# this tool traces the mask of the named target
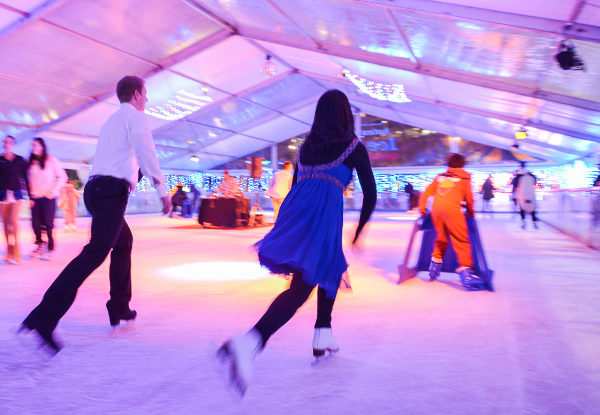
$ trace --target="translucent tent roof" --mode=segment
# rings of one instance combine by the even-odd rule
[[[100,126],[119,105],[113,90],[117,80],[129,73],[145,78],[149,97],[148,109],[161,165],[165,169],[205,170],[308,131],[317,99],[326,89],[337,88],[347,93],[356,112],[362,112],[508,150],[514,141],[514,133],[524,126],[529,136],[518,148],[525,155],[563,163],[584,157],[600,158],[600,3],[596,0],[394,0],[29,0],[0,0],[0,135],[11,134],[18,138],[18,152],[27,153],[31,136],[46,137],[52,153],[65,161],[87,162],[91,159]],[[375,99],[351,82],[351,75],[379,85],[401,84],[410,102],[401,103]],[[560,70],[554,58],[563,39],[569,39],[585,63],[586,71]],[[269,54],[275,74],[268,76],[262,71]],[[199,163],[190,162],[191,154],[201,158]]]

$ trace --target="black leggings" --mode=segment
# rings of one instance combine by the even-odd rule
[[[43,243],[42,236],[42,231],[46,232],[48,240],[48,251],[54,251],[53,227],[56,209],[56,199],[40,198],[34,198],[34,205],[31,212],[32,220],[32,225],[36,239],[35,244],[39,245]]]
[[[290,287],[279,295],[272,303],[268,309],[254,327],[260,334],[262,338],[263,348],[270,337],[274,333],[291,319],[295,313],[306,301],[314,288],[305,283],[300,274],[294,274]],[[318,297],[317,316],[315,328],[331,327],[331,316],[335,298],[327,298],[325,289],[318,288]]]
[[[535,211],[531,211],[532,221],[536,222],[537,221],[537,217],[536,216]],[[520,214],[521,216],[523,221],[524,221],[526,216],[526,212],[522,209],[520,210]]]

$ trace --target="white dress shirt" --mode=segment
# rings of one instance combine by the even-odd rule
[[[67,182],[67,175],[60,162],[56,157],[48,154],[44,165],[44,169],[41,169],[39,163],[35,162],[28,168],[28,175],[30,190],[30,198],[44,198],[53,199],[57,198],[60,193],[62,186]]]
[[[136,110],[130,103],[122,103],[118,111],[109,118],[102,127],[100,131],[92,168],[91,175],[105,175],[127,180],[133,192],[138,181],[138,169],[141,169],[143,175],[149,178],[153,184],[160,197],[168,196],[165,186],[165,179],[161,172],[155,152],[154,142],[146,115],[141,111]]]
[[[293,180],[293,176],[292,173],[284,169],[277,172],[274,175],[267,193],[267,197],[268,196],[275,199],[284,199],[287,195],[291,188]]]

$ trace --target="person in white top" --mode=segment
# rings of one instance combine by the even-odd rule
[[[92,217],[90,241],[76,258],[71,261],[46,292],[42,301],[23,322],[19,330],[33,330],[41,337],[43,344],[56,353],[62,347],[54,339],[53,332],[59,321],[73,304],[78,289],[87,277],[111,254],[109,274],[110,284],[110,298],[106,305],[111,326],[115,327],[122,321],[136,319],[137,312],[128,308],[131,297],[131,254],[133,238],[124,216],[130,191],[135,189],[138,178],[138,170],[152,182],[162,201],[162,214],[168,214],[171,208],[171,202],[166,190],[164,177],[161,173],[155,152],[153,139],[146,116],[143,112],[147,101],[144,80],[134,76],[126,76],[118,82],[116,90],[121,105],[118,111],[109,118],[100,130],[91,176],[84,190],[84,202]]]
[[[283,169],[274,174],[266,195],[272,199],[274,213],[273,222],[277,222],[276,221],[280,207],[291,188],[293,179],[292,169],[293,171],[293,165],[289,160],[283,163]]]
[[[56,209],[56,200],[68,178],[65,171],[57,158],[47,153],[47,148],[43,138],[35,137],[32,143],[32,151],[29,162],[28,172],[32,223],[35,239],[36,248],[32,254],[33,258],[49,259],[55,247],[53,235],[54,221]],[[45,231],[48,239],[47,243],[42,240],[42,231]]]
[[[517,203],[520,209],[520,213],[522,220],[522,229],[526,228],[525,217],[526,219],[526,213],[530,213],[532,217],[532,221],[535,228],[538,229],[536,213],[536,200],[535,187],[537,183],[537,179],[526,167],[526,163],[521,161],[521,169],[518,170],[513,182],[513,191]]]

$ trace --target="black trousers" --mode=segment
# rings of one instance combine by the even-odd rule
[[[131,256],[133,236],[124,218],[124,214],[129,194],[129,185],[127,181],[108,176],[96,176],[86,184],[84,191],[84,200],[86,207],[92,216],[91,239],[78,256],[69,263],[46,292],[41,303],[25,318],[24,324],[31,328],[37,328],[40,332],[51,333],[58,323],[74,302],[78,289],[89,275],[102,264],[106,257],[111,254],[109,273],[110,281],[110,299],[106,307],[117,312],[126,309],[131,298]]]
[[[522,209],[521,208],[520,213],[521,217],[524,222],[526,216],[526,212]],[[536,216],[535,211],[532,211],[531,214],[533,223],[537,221],[537,217]]]
[[[292,318],[295,313],[306,301],[314,288],[306,284],[303,280],[301,274],[294,274],[289,289],[281,293],[272,303],[268,309],[254,327],[260,334],[262,338],[263,348],[272,334],[273,334]],[[327,298],[326,292],[323,288],[318,288],[317,311],[317,316],[315,328],[331,327],[331,316],[335,298]]]
[[[32,227],[36,238],[35,242],[38,246],[43,243],[42,236],[42,232],[45,231],[48,239],[48,251],[54,251],[53,227],[56,210],[56,199],[40,198],[34,198],[34,205],[32,208]]]

